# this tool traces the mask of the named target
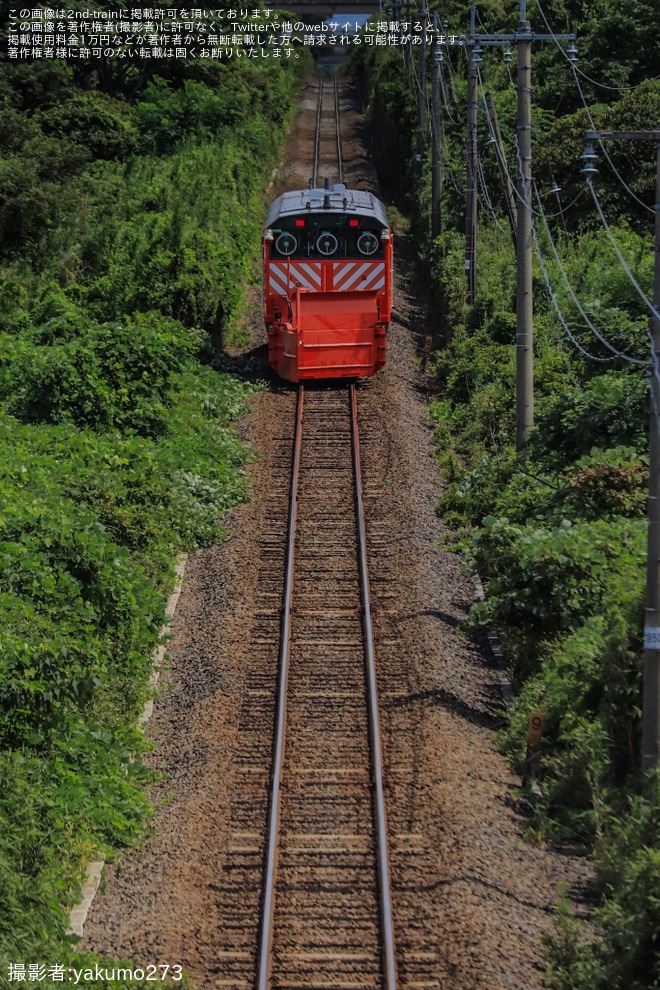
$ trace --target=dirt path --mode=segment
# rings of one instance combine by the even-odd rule
[[[492,744],[501,706],[498,677],[489,657],[458,629],[474,598],[473,585],[456,556],[436,548],[444,527],[434,512],[439,486],[424,407],[426,381],[416,367],[418,319],[403,270],[399,270],[394,321],[389,335],[387,367],[359,389],[366,510],[385,753],[388,813],[392,838],[393,900],[399,949],[400,987],[450,990],[533,990],[544,985],[541,934],[551,932],[559,884],[579,895],[590,880],[585,860],[522,841],[526,823],[517,810],[514,778]],[[235,969],[237,949],[226,949],[232,938],[249,946],[238,907],[231,902],[230,858],[236,842],[237,798],[251,719],[260,731],[249,697],[251,684],[274,675],[277,659],[276,632],[264,630],[260,617],[269,586],[268,568],[277,570],[288,464],[282,464],[282,444],[291,432],[295,394],[284,385],[259,393],[239,429],[261,454],[251,469],[254,499],[228,517],[231,540],[190,558],[175,620],[169,687],[158,698],[149,731],[156,744],[149,761],[169,778],[152,793],[158,809],[152,838],[106,871],[106,883],[94,902],[85,930],[84,948],[144,963],[182,963],[197,990],[250,985],[244,974],[253,963]],[[361,141],[361,120],[353,108],[353,138],[343,139],[354,181],[363,188],[372,175]],[[298,119],[283,160],[294,163],[308,134]],[[295,168],[288,166],[276,182],[275,193],[296,184]],[[250,832],[258,838],[263,824],[255,820]]]

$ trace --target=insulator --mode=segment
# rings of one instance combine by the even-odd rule
[[[582,161],[588,162],[592,162],[597,160],[599,156],[594,152],[593,142],[589,139],[586,144],[585,151],[580,157]]]

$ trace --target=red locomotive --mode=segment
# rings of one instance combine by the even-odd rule
[[[286,192],[270,205],[262,238],[264,315],[268,333],[270,367],[291,383],[307,379],[348,378],[371,376],[385,364],[385,337],[391,314],[392,276],[392,235],[383,204],[369,192],[346,189],[342,183],[330,187]]]

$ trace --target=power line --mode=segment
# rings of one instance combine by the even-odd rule
[[[550,244],[560,271],[571,296],[581,315],[589,328],[605,347],[611,351],[616,356],[635,364],[647,366],[648,362],[633,358],[620,351],[607,341],[590,319],[580,303],[569,281],[558,254],[547,220],[547,214],[543,207],[535,180],[533,182],[535,194],[539,209],[535,211],[530,203],[525,203],[515,186],[505,160],[504,164],[507,176],[519,201],[525,205],[529,211],[532,218],[532,231],[539,255],[540,264],[543,265],[538,246],[537,236],[533,222],[533,217],[538,216],[542,218]],[[520,153],[516,135],[516,152],[519,168],[521,167]],[[491,137],[495,140],[492,124],[487,113],[488,124]],[[485,101],[485,95],[480,73],[478,72],[482,95]],[[550,285],[548,286],[553,304],[557,305]],[[610,360],[612,359],[598,358],[594,357],[594,360]],[[563,326],[563,320],[559,312],[558,313]],[[585,351],[586,356],[592,356]],[[648,300],[644,298],[648,305]]]
[[[655,320],[660,320],[660,312],[648,298],[642,289],[629,268],[611,232],[610,228],[604,215],[593,184],[592,178],[588,174],[586,181],[591,193],[602,223],[606,231],[608,237],[616,253],[621,265],[638,294],[649,310]]]
[[[497,227],[501,232],[506,233],[506,230],[499,221],[492,203],[486,182],[480,155],[477,155],[477,175],[482,188],[483,199],[489,210]]]
[[[638,359],[618,350],[604,337],[593,323],[583,308],[569,280],[559,255],[547,221],[536,183],[534,181],[534,189],[540,212],[548,239],[559,270],[571,297],[588,327],[603,345],[617,357],[621,358],[631,363],[643,366],[648,366],[650,362]],[[612,360],[610,359],[598,359],[602,360]]]
[[[572,64],[576,72],[595,85],[601,88],[614,91],[624,91],[633,89],[636,87],[630,85],[618,86],[611,86],[600,82],[587,75],[572,62]],[[539,0],[536,0],[537,6],[548,30],[551,34],[553,33],[545,14],[540,4]],[[566,54],[561,48],[562,54]]]
[[[603,357],[594,355],[587,351],[572,333],[560,307],[552,287],[543,259],[538,239],[536,225],[532,223],[531,228],[535,247],[541,271],[546,288],[558,318],[568,337],[575,347],[587,358],[593,361],[606,363],[615,360],[615,356],[609,357]]]
[[[549,32],[563,56],[568,60],[573,71],[575,83],[577,87],[582,103],[587,113],[593,131],[597,129],[591,114],[591,110],[586,100],[577,75],[577,68],[572,60],[568,58],[558,40],[552,31],[544,12],[540,4],[539,0],[536,1],[538,8]],[[643,208],[652,213],[655,211],[642,201],[625,181],[612,161],[603,143],[599,141],[600,146],[609,165],[618,180],[631,197]]]
[[[524,205],[532,216],[535,212],[533,208],[521,195],[511,175],[505,158],[504,163],[505,170],[515,196]],[[517,176],[519,179],[522,171],[522,164],[516,138],[516,151],[519,168]],[[489,115],[486,114],[489,130],[493,141],[496,141],[496,137]],[[485,104],[485,92],[479,69],[477,68],[477,73],[483,100]]]

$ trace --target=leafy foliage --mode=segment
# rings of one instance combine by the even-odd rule
[[[181,325],[153,313],[120,324],[89,321],[78,335],[69,320],[55,319],[21,336],[20,345],[13,348],[12,360],[4,381],[7,411],[26,423],[70,423],[95,430],[130,429],[142,435],[156,437],[167,429],[166,411],[171,402],[176,373],[182,370],[188,358],[195,352],[198,340]]]
[[[614,839],[596,861],[598,876],[604,895],[602,906],[597,910],[596,918],[604,937],[596,942],[586,941],[566,902],[562,906],[556,934],[547,939],[550,963],[550,984],[557,990],[627,990],[643,990],[660,986],[660,963],[657,950],[658,932],[660,928],[660,905],[657,893],[660,880],[660,808],[656,778],[654,795],[644,806],[639,799],[634,799],[623,809],[621,818],[611,821],[609,830]]]
[[[141,67],[102,60],[96,65],[0,64],[0,388],[0,923],[0,971],[20,960],[55,960],[80,967],[86,958],[65,935],[66,910],[78,897],[84,861],[143,837],[149,810],[143,789],[149,775],[141,761],[146,742],[135,722],[150,692],[151,658],[159,637],[176,552],[210,544],[222,538],[221,516],[246,494],[242,467],[250,455],[229,427],[254,389],[219,371],[222,342],[258,254],[264,177],[271,174],[305,59],[280,64],[273,59],[266,64],[180,65],[165,60]]]

